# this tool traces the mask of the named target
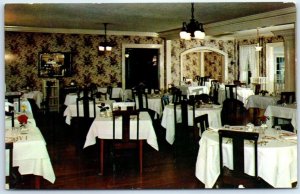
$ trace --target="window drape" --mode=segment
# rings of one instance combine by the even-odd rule
[[[250,71],[252,76],[253,77],[257,77],[256,73],[257,67],[256,53],[255,49],[255,45],[242,45],[244,46],[240,46],[239,53],[239,69],[240,75],[239,80],[248,84],[248,71]]]

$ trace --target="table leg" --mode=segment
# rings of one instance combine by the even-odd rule
[[[103,159],[104,155],[104,140],[102,139],[100,139],[100,170],[99,175],[103,175],[104,160],[104,157]]]

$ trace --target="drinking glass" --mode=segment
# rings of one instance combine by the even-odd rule
[[[276,133],[279,134],[281,133],[281,126],[275,126]]]

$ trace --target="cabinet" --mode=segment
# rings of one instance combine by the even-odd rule
[[[59,112],[60,105],[59,100],[59,90],[60,92],[59,84],[59,80],[55,79],[43,79],[43,90],[44,102],[47,102],[48,100],[49,106],[49,111],[55,111]]]

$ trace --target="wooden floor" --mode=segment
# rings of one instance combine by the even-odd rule
[[[48,150],[57,180],[52,184],[46,180],[42,179],[41,185],[41,189],[69,190],[70,189],[203,189],[204,185],[195,177],[195,167],[197,150],[187,151],[182,156],[174,157],[173,151],[173,147],[165,141],[165,130],[160,128],[157,132],[159,147],[159,151],[155,150],[146,143],[144,145],[143,175],[140,177],[135,161],[125,160],[118,165],[117,172],[113,173],[112,167],[107,160],[105,168],[105,175],[98,175],[98,169],[99,165],[97,148],[99,146],[91,146],[85,149],[76,149],[76,138],[72,132],[72,128],[66,124],[62,112],[58,114],[50,113],[43,122],[43,126],[41,130],[46,141]],[[25,175],[15,189],[34,189],[34,179],[32,175]]]

